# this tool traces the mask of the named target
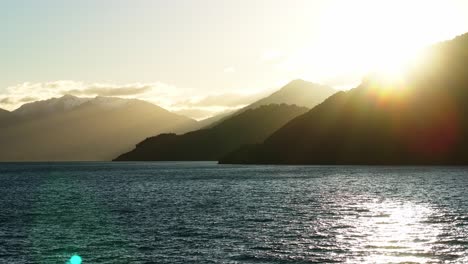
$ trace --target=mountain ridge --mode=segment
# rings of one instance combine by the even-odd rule
[[[276,131],[261,144],[244,146],[220,159],[219,163],[264,164],[314,164],[399,165],[468,165],[468,139],[468,107],[465,103],[468,99],[468,73],[464,64],[468,59],[468,33],[451,40],[433,45],[429,49],[424,64],[414,66],[409,70],[403,83],[383,81],[376,76],[370,76],[359,86],[346,92],[340,92],[332,96],[308,112],[292,120],[280,129]]]
[[[249,109],[253,109],[263,105],[274,104],[288,104],[311,108],[318,104],[338,91],[329,86],[306,81],[301,79],[296,79],[291,81],[276,91],[269,95],[223,117],[201,128],[209,128],[225,120],[243,112]]]
[[[333,88],[326,86],[304,81],[299,79],[292,81],[267,97],[263,98],[240,110],[220,118],[216,117],[211,119],[217,120],[202,128],[180,136],[172,135],[161,135],[147,139],[137,145],[135,149],[116,158],[117,161],[128,160],[216,160],[236,147],[250,143],[258,143],[275,130],[283,125],[297,114],[306,111],[307,107],[301,106],[301,104],[314,105],[336,92]],[[247,139],[248,135],[244,135],[246,139],[242,141],[230,136],[231,132],[224,129],[224,132],[217,133],[225,126],[234,123],[240,119],[250,120],[250,123],[241,124],[237,123],[237,126],[232,126],[232,131],[240,131],[237,133],[243,133],[254,127],[257,129],[253,134],[258,133],[263,130],[257,125],[262,124],[266,125],[260,137]],[[217,145],[224,146],[224,149],[215,151],[213,145]],[[274,120],[273,111],[278,115],[278,120]],[[255,115],[257,119],[246,117],[250,114]],[[192,152],[197,149],[200,153]],[[252,113],[263,113],[256,115]],[[267,119],[271,123],[266,123]]]
[[[60,111],[60,112],[65,111],[71,110],[76,107],[92,99],[93,98],[81,98],[71,95],[63,95],[65,96],[50,98],[45,100],[41,100],[28,103],[22,105],[18,108],[12,111],[13,115],[22,116],[31,115],[35,117],[54,113]]]
[[[11,114],[11,112],[4,109],[0,108],[0,115],[7,115]]]
[[[338,91],[329,86],[306,81],[302,79],[296,79],[291,81],[284,86],[282,88],[266,97],[259,100],[253,103],[246,107],[247,109],[251,108],[255,108],[262,105],[275,104],[282,103],[289,104],[293,104],[306,107],[311,108],[320,103],[330,96]]]
[[[116,158],[115,161],[146,161],[201,160],[216,160],[223,155],[235,149],[243,144],[249,143],[260,142],[273,131],[280,127],[292,118],[307,111],[307,108],[283,104],[279,105],[275,104],[265,105],[254,109],[249,109],[242,113],[232,117],[210,128],[193,131],[182,135],[168,134],[161,134],[157,136],[149,138],[137,144],[135,149]]]
[[[91,161],[110,160],[117,155],[132,148],[138,142],[155,133],[172,132],[181,133],[189,131],[197,125],[196,121],[189,118],[172,113],[160,107],[145,101],[133,99],[125,99],[112,97],[82,98],[67,96],[51,99],[29,104],[18,113],[12,112],[13,120],[9,122],[2,122],[0,132],[0,160],[5,161]]]

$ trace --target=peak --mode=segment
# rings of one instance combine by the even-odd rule
[[[325,86],[319,83],[312,82],[301,79],[296,79],[289,82],[289,83],[284,86],[285,87],[289,87],[306,86]]]
[[[291,81],[287,84],[287,86],[292,85],[297,85],[301,84],[310,83],[302,79],[296,79]]]
[[[307,88],[314,87],[322,86],[322,85],[315,83],[309,82],[302,79],[296,79],[292,81],[291,81],[282,88],[281,90],[294,90]]]
[[[66,94],[62,96],[61,99],[76,99],[79,97],[70,94]]]

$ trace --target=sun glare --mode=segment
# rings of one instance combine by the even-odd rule
[[[309,51],[304,51],[296,58],[296,65],[307,65],[307,60],[321,66],[311,66],[302,72],[305,78],[315,79],[320,76],[321,81],[327,81],[345,76],[354,75],[364,76],[372,72],[377,73],[389,80],[397,80],[402,78],[409,64],[413,63],[419,56],[422,49],[435,42],[451,38],[464,30],[456,7],[441,1],[387,1],[360,0],[356,1],[330,1],[327,11],[323,12],[320,28],[322,32],[318,38],[314,39]]]
[[[431,254],[432,250],[431,242],[435,241],[437,236],[441,234],[442,230],[435,228],[428,229],[422,223],[438,212],[429,206],[405,201],[391,200],[380,200],[376,199],[358,206],[363,213],[360,217],[346,217],[343,224],[356,227],[355,232],[363,235],[355,240],[356,244],[350,245],[350,249],[357,253],[362,252],[363,248],[368,249],[368,255],[364,257],[360,256],[348,259],[347,263],[433,263],[435,254]],[[345,244],[349,241],[339,241]]]

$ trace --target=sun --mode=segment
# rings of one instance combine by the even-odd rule
[[[319,27],[321,31],[320,36],[315,39],[309,51],[303,52],[298,56],[296,65],[302,65],[307,66],[307,60],[318,66],[311,66],[304,71],[304,78],[308,74],[313,78],[320,75],[324,81],[336,76],[358,75],[362,77],[370,73],[375,72],[389,80],[399,80],[409,67],[419,60],[422,50],[433,43],[451,38],[465,30],[463,24],[459,20],[460,16],[456,7],[443,1],[406,1],[398,0],[390,1],[368,0],[344,1],[335,1],[331,0],[322,15]]]

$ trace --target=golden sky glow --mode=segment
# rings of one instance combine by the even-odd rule
[[[346,86],[352,86],[359,82],[361,77],[369,72],[376,71],[393,75],[399,73],[406,64],[417,56],[424,47],[438,41],[449,39],[467,30],[466,20],[463,16],[467,9],[468,5],[460,2],[440,1],[375,1],[371,0],[343,1],[330,1],[321,16],[319,33],[310,40],[310,45],[282,64],[283,68],[298,73],[304,78]],[[460,9],[462,4],[466,9]]]
[[[357,0],[227,1],[204,0],[198,1],[152,1],[124,2],[101,1],[59,2],[46,0],[39,5],[34,0],[28,4],[11,2],[0,4],[0,26],[5,40],[0,51],[0,70],[7,73],[0,78],[0,108],[13,109],[33,99],[44,99],[72,91],[77,95],[93,96],[113,93],[109,90],[92,88],[121,89],[116,94],[126,90],[124,97],[145,99],[175,111],[196,111],[198,118],[250,103],[261,95],[273,91],[293,79],[300,78],[333,86],[338,89],[353,88],[368,72],[381,71],[392,77],[400,73],[404,64],[422,48],[438,41],[449,39],[468,31],[468,2],[463,0],[415,0],[409,1]],[[54,90],[48,83],[71,84],[71,87],[60,85]],[[212,97],[217,97],[216,104],[202,104]]]

